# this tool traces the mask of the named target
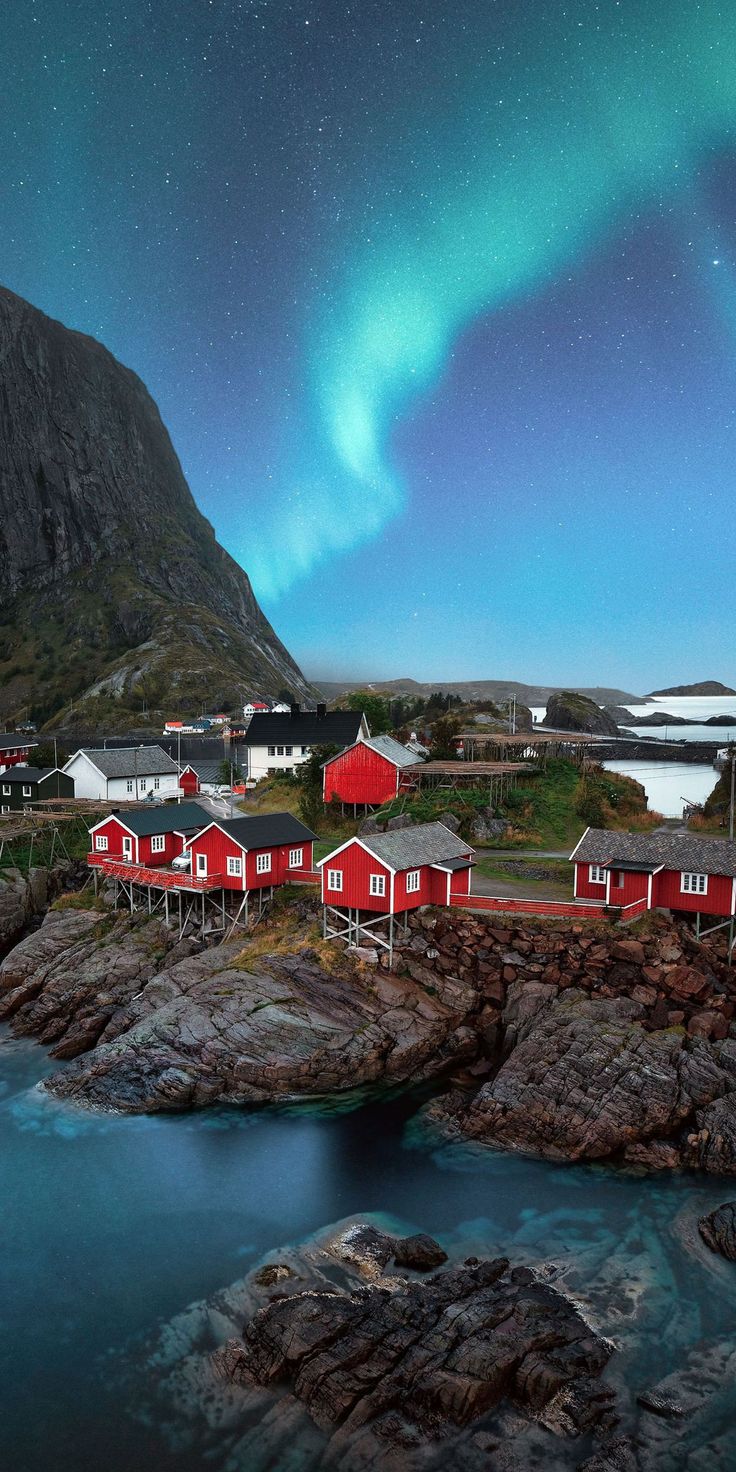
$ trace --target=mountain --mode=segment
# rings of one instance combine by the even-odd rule
[[[638,703],[644,698],[615,688],[531,685],[516,681],[488,680],[450,682],[445,681],[421,682],[402,677],[393,680],[377,681],[327,681],[319,679],[314,682],[327,700],[335,699],[352,691],[369,689],[376,692],[407,696],[426,697],[435,691],[457,695],[463,700],[504,700],[515,694],[517,699],[530,706],[545,707],[550,695],[568,690],[587,696],[599,704]]]
[[[197,509],[158,409],[140,379],[96,341],[55,322],[11,292],[0,287],[0,726],[23,715],[64,724],[74,703],[73,718],[120,729],[141,724],[141,706],[172,713],[236,706],[247,692],[273,696],[286,687],[297,696],[309,696],[310,687],[259,608],[245,573],[216,541],[212,527]]]
[[[653,691],[646,699],[662,696],[678,696],[682,697],[693,696],[729,696],[736,695],[736,691],[720,682],[711,680]]]

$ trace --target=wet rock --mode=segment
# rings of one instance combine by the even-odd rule
[[[732,1261],[736,1261],[736,1202],[727,1202],[699,1220],[698,1227],[701,1236],[711,1250]]]
[[[685,1408],[673,1394],[656,1389],[642,1392],[637,1396],[637,1403],[643,1408],[658,1416],[669,1418],[679,1418],[685,1415]]]
[[[395,1265],[423,1272],[431,1271],[447,1261],[447,1254],[434,1239],[425,1234],[417,1234],[396,1240],[393,1254]]]

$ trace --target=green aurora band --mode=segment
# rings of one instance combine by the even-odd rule
[[[376,143],[380,202],[368,217],[353,195],[346,202],[347,223],[332,248],[341,265],[321,283],[319,315],[308,330],[309,380],[317,412],[316,436],[329,446],[330,469],[320,477],[304,473],[294,496],[310,508],[305,516],[294,515],[294,498],[273,534],[273,548],[253,570],[258,591],[276,597],[327,554],[346,551],[376,536],[406,505],[406,490],[391,464],[391,432],[412,398],[438,381],[456,338],[472,320],[548,286],[563,270],[572,268],[617,224],[686,190],[707,153],[732,143],[736,121],[736,11],[690,0],[631,1],[606,7],[579,4],[546,12],[532,34],[520,31],[513,71],[476,64],[468,50],[439,100],[430,88],[412,100],[401,137],[393,116],[392,133]]]

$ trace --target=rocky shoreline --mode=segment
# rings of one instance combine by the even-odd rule
[[[501,928],[492,917],[424,911],[411,918],[408,942],[396,954],[392,971],[374,951],[348,953],[319,937],[316,904],[309,896],[285,901],[253,936],[209,947],[191,936],[178,941],[157,918],[143,914],[117,915],[80,897],[50,910],[42,924],[12,948],[0,967],[0,1012],[17,1034],[37,1037],[68,1065],[43,1085],[56,1096],[97,1108],[134,1113],[179,1110],[221,1103],[252,1105],[325,1097],[375,1086],[431,1084],[437,1095],[424,1110],[424,1121],[447,1136],[558,1160],[607,1160],[650,1168],[690,1167],[716,1173],[736,1174],[736,983],[718,945],[698,943],[687,929],[653,916],[635,937],[605,923],[529,922]]]

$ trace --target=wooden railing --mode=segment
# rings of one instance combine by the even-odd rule
[[[457,894],[450,897],[450,907],[480,911],[546,915],[551,917],[600,918],[606,914],[619,913],[602,902],[592,902],[558,901],[504,897],[494,897],[478,895]]]
[[[98,868],[107,876],[165,889],[179,889],[197,892],[202,892],[223,887],[223,875],[192,876],[189,872],[170,868],[141,865],[129,860],[111,858],[102,853],[92,852],[87,855],[88,866]]]

